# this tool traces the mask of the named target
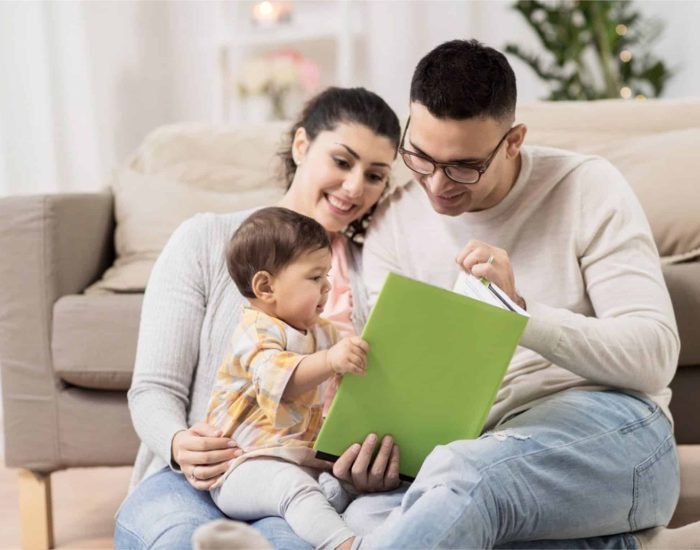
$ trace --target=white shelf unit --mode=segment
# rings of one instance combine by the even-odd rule
[[[251,17],[253,6],[259,2],[252,0],[221,1],[219,61],[221,77],[220,82],[221,96],[220,117],[223,122],[235,125],[245,122],[244,107],[233,85],[240,70],[247,59],[280,49],[293,49],[317,63],[321,70],[321,88],[329,85],[350,86],[355,81],[356,65],[356,46],[363,33],[362,19],[365,8],[365,0],[288,0],[292,11],[290,21],[279,23],[273,26],[256,26]]]

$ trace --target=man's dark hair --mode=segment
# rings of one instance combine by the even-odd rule
[[[465,119],[489,117],[499,120],[514,118],[517,94],[515,75],[505,56],[501,53],[474,40],[453,40],[442,44],[434,49],[421,59],[416,68],[411,83],[410,100],[424,105],[432,115],[438,118]]]
[[[226,262],[229,273],[242,295],[248,298],[255,298],[251,284],[256,271],[266,271],[274,276],[303,254],[324,248],[330,249],[331,245],[329,237],[325,229],[314,219],[285,208],[277,207],[268,207],[257,211],[246,218],[232,236],[226,248]]]

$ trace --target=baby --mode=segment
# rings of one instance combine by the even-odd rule
[[[319,474],[328,464],[315,458],[312,446],[322,423],[323,397],[329,380],[339,374],[364,374],[368,344],[357,336],[340,340],[331,324],[320,317],[331,288],[327,276],[331,266],[330,240],[324,228],[311,218],[283,208],[272,207],[257,211],[245,220],[231,238],[226,253],[228,270],[240,293],[250,301],[243,309],[240,322],[234,334],[232,351],[220,366],[205,420],[238,443],[244,454],[233,461],[227,472],[211,490],[212,499],[224,513],[233,519],[248,521],[275,515],[283,517],[299,536],[317,548],[350,548],[354,536],[324,495],[318,481]]]

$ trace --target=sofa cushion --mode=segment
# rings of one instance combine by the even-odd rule
[[[672,263],[700,257],[700,217],[696,214],[700,201],[700,158],[694,153],[700,143],[700,101],[695,99],[680,100],[629,101],[615,100],[583,102],[540,103],[525,105],[518,109],[518,120],[528,124],[529,129],[526,141],[530,143],[553,146],[605,157],[617,167],[630,183],[647,215],[663,263]]]
[[[130,385],[135,356],[139,322],[143,294],[128,295],[108,295],[102,296],[68,295],[58,300],[54,306],[52,345],[54,371],[65,382],[79,387],[106,390],[127,390]]]
[[[105,273],[100,281],[90,287],[88,295],[102,291],[131,292],[143,291],[153,265],[172,232],[185,220],[200,212],[225,213],[273,203],[281,197],[284,190],[280,186],[263,185],[240,189],[236,193],[214,191],[180,183],[169,176],[142,174],[127,168],[119,171],[113,185],[115,200],[115,245],[117,258],[113,266]]]
[[[111,292],[143,292],[153,265],[169,236],[180,223],[199,212],[230,212],[274,203],[284,192],[284,183],[276,174],[276,154],[280,148],[287,123],[275,122],[238,130],[201,124],[179,124],[160,127],[148,135],[125,167],[117,172],[112,183],[115,200],[115,216],[116,220],[115,243],[117,258],[113,267],[104,274],[103,278],[87,290],[88,294]]]
[[[607,100],[587,101],[536,102],[519,104],[517,110],[517,122],[525,122],[528,126],[527,142],[575,150],[606,142],[612,142],[629,138],[697,127],[700,125],[700,100],[696,98],[685,99],[658,99],[643,101]]]
[[[700,158],[696,152],[700,144],[700,127],[662,133],[623,140],[599,147],[598,152],[609,160],[623,173],[637,195],[648,219],[664,264],[700,257]]]
[[[142,174],[156,174],[195,188],[229,193],[269,186],[285,188],[277,172],[277,155],[284,142],[286,131],[290,127],[290,122],[272,122],[243,128],[223,127],[202,124],[177,124],[160,127],[148,135],[128,163],[128,168]]]

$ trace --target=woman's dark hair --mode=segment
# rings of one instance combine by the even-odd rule
[[[245,219],[232,236],[226,248],[226,264],[230,275],[241,294],[247,298],[255,298],[251,283],[255,274],[260,271],[267,271],[274,276],[303,254],[325,248],[331,249],[330,239],[325,229],[314,219],[285,208],[277,207],[269,207],[258,210]]]
[[[398,118],[389,105],[378,95],[361,87],[351,88],[330,87],[309,100],[305,105],[298,119],[289,130],[287,142],[279,153],[282,163],[283,175],[287,182],[287,189],[291,186],[297,167],[292,156],[292,144],[297,130],[303,127],[310,143],[314,141],[320,132],[334,130],[341,123],[355,123],[365,126],[377,135],[388,138],[397,150],[398,148],[401,130]],[[354,241],[361,242],[376,204],[361,218],[351,223],[345,230],[345,234]]]
[[[421,59],[416,68],[411,82],[410,101],[423,104],[434,117],[460,120],[474,118],[489,117],[499,120],[514,117],[517,96],[516,81],[514,72],[503,54],[474,40],[453,40],[442,44],[434,49]]]

